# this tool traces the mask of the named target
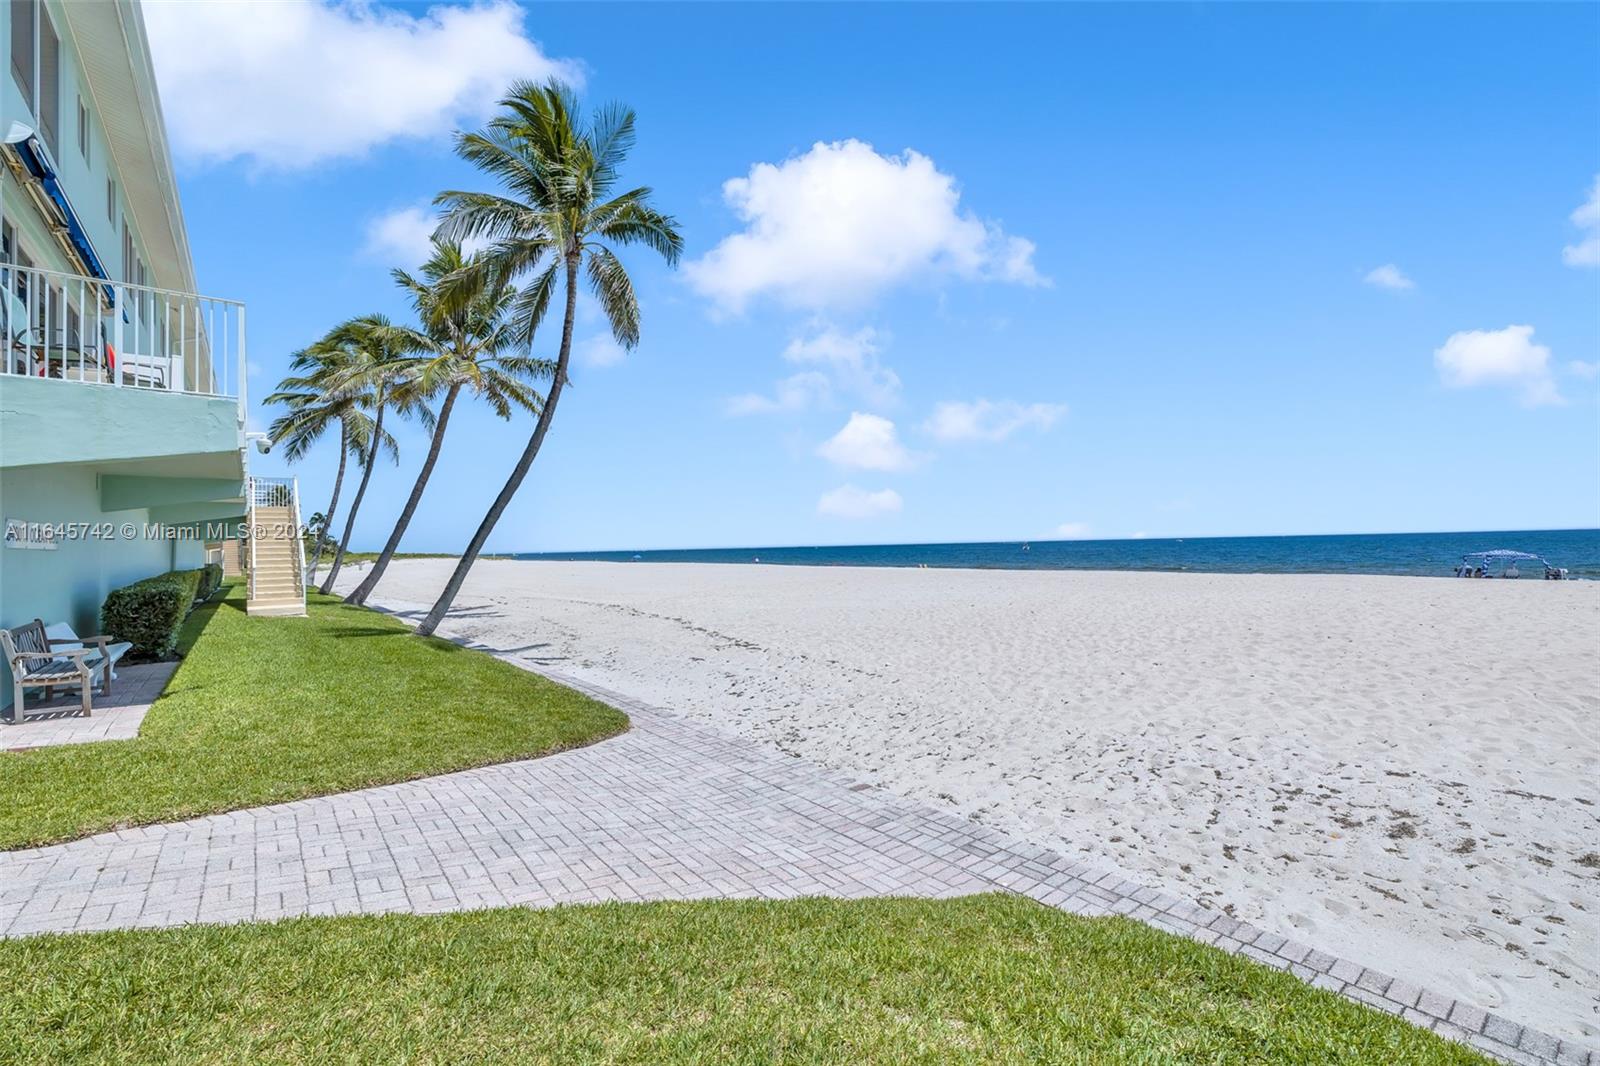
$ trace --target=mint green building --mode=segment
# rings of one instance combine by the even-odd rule
[[[153,574],[202,564],[206,541],[237,534],[246,513],[245,308],[235,301],[200,295],[196,282],[139,4],[66,0],[9,0],[0,7],[0,50],[10,69],[0,77],[0,515],[6,526],[0,553],[0,626],[69,620],[80,633],[99,633],[99,607],[110,589]],[[0,708],[10,703],[10,672],[0,663]]]

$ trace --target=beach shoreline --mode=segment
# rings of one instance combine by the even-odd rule
[[[711,564],[480,561],[441,631],[532,666],[592,682],[739,733],[996,828],[1013,838],[1099,861],[1262,926],[1561,1035],[1593,1043],[1600,1034],[1600,790],[1591,779],[1600,696],[1593,649],[1600,646],[1600,585],[1593,583],[1410,581],[1394,576]],[[399,611],[428,607],[454,562],[397,559],[372,602]]]

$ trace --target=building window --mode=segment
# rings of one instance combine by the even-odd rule
[[[36,116],[39,130],[52,155],[59,156],[58,141],[60,118],[60,43],[53,26],[38,0],[10,0],[11,30],[11,64],[13,77],[27,106]]]
[[[11,10],[11,65],[13,77],[29,110],[33,111],[35,74],[34,51],[36,0],[10,0]]]
[[[8,222],[0,223],[0,261],[26,268],[32,265],[31,260],[19,245],[15,228]],[[28,305],[28,288],[27,275],[21,270],[3,272],[15,276],[10,278],[10,287],[15,294],[20,306],[16,310],[25,309]],[[7,308],[8,313],[15,309]]]
[[[91,145],[89,112],[83,102],[81,97],[78,97],[78,144],[80,153],[86,164],[91,163]]]
[[[114,179],[108,178],[106,184],[106,211],[108,220],[114,224],[116,220],[116,184]]]
[[[38,116],[42,135],[52,154],[59,159],[60,85],[59,41],[47,13],[41,11],[38,21],[39,45],[39,97]]]

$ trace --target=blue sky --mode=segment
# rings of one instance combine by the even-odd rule
[[[256,397],[283,374],[290,354],[344,316],[407,310],[387,272],[411,257],[438,188],[487,186],[449,152],[449,129],[480,122],[510,75],[567,75],[589,103],[622,99],[640,112],[639,142],[626,177],[652,186],[688,241],[684,268],[629,257],[644,312],[642,345],[619,360],[592,314],[579,326],[579,364],[544,452],[489,548],[515,550],[1600,526],[1600,204],[1599,7],[1514,5],[735,6],[213,7],[203,19],[156,4],[148,14],[202,289],[249,303]],[[455,421],[406,548],[459,549],[515,460],[531,427],[476,411]],[[354,543],[376,548],[409,488],[426,439],[414,428],[401,433],[404,462],[376,472]],[[331,443],[296,468],[309,510],[325,501],[335,457]],[[276,455],[253,463],[259,474],[289,471]]]

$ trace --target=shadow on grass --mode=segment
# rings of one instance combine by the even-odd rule
[[[180,659],[190,651],[218,611],[225,608],[244,612],[245,605],[242,599],[236,600],[232,596],[236,583],[225,582],[212,598],[193,609],[181,626],[176,647],[177,655]]]
[[[368,627],[363,628],[349,627],[333,631],[329,634],[335,639],[409,636],[414,635],[406,631],[386,628]]]

